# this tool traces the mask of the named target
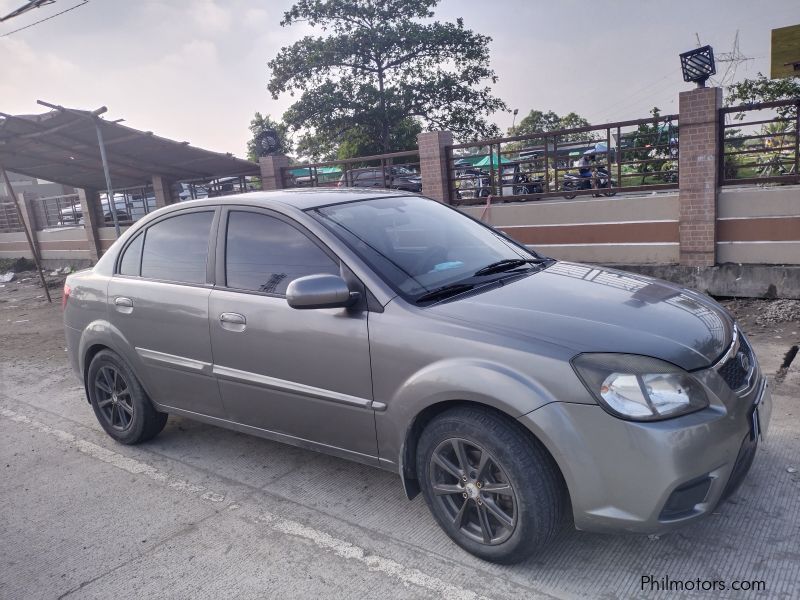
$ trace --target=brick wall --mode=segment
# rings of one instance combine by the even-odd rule
[[[446,154],[446,147],[453,144],[453,136],[451,132],[444,131],[421,132],[417,137],[418,142],[423,193],[429,197],[447,203],[449,193],[448,168]]]
[[[679,220],[680,264],[690,266],[710,266],[716,263],[716,209],[718,186],[717,176],[719,127],[718,122],[718,110],[721,106],[722,94],[720,88],[699,88],[679,94],[680,130],[679,179]]]
[[[259,157],[259,164],[261,173],[262,185],[262,190],[275,190],[284,188],[284,186],[281,169],[285,168],[289,166],[289,160],[287,156],[281,155]]]

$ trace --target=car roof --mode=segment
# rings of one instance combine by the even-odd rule
[[[246,204],[255,206],[272,207],[276,205],[291,206],[301,210],[307,210],[337,204],[355,201],[411,195],[413,194],[397,190],[378,191],[373,189],[359,188],[306,188],[302,189],[289,189],[270,191],[260,191],[231,195],[226,195],[181,202],[169,206],[176,208],[185,208],[190,206]]]

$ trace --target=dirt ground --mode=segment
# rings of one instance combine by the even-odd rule
[[[764,371],[771,376],[774,404],[770,431],[741,490],[708,518],[664,536],[598,535],[566,530],[545,554],[510,568],[484,563],[460,551],[437,528],[420,498],[407,502],[393,474],[179,418],[171,418],[164,432],[150,443],[135,447],[117,445],[100,429],[67,363],[60,306],[64,275],[47,275],[54,303],[49,306],[34,273],[27,272],[0,286],[0,598],[216,598],[220,597],[351,598],[624,598],[709,597],[708,593],[642,591],[641,576],[687,580],[764,581],[765,591],[715,593],[722,598],[800,598],[800,357],[786,369],[787,354],[800,342],[800,302],[725,299],[722,303],[736,315],[755,348]]]

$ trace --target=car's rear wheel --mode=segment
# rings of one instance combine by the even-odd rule
[[[510,419],[494,411],[477,407],[461,407],[441,413],[428,424],[419,440],[417,458],[417,473],[425,499],[436,520],[452,540],[472,554],[489,561],[508,564],[523,560],[544,547],[555,535],[561,525],[566,502],[564,486],[556,465],[541,444]]]
[[[168,414],[156,411],[131,369],[120,356],[109,350],[102,350],[93,357],[87,373],[87,389],[90,401],[96,416],[103,429],[114,439],[125,444],[136,444],[151,439],[163,429],[167,421]]]

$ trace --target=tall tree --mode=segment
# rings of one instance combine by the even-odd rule
[[[325,32],[325,36],[307,36],[280,51],[268,65],[272,75],[267,86],[275,99],[283,92],[300,95],[283,117],[294,131],[303,130],[318,138],[341,142],[347,133],[355,129],[359,135],[376,141],[382,152],[394,150],[402,137],[398,132],[412,120],[429,129],[449,129],[460,139],[474,139],[498,134],[498,127],[487,122],[486,115],[507,109],[505,103],[493,95],[490,86],[497,78],[489,63],[489,38],[466,29],[461,18],[454,23],[431,21],[438,0],[299,0],[284,16],[281,26],[304,22]]]
[[[552,111],[545,112],[533,109],[516,126],[508,129],[508,136],[528,135],[565,129],[571,129],[589,126],[588,120],[574,112],[561,116]],[[559,142],[566,142],[593,139],[592,133],[579,133],[577,134],[565,134],[559,137]],[[523,143],[516,146],[523,147]]]
[[[742,80],[729,86],[726,92],[726,104],[730,106],[740,103],[755,103],[791,99],[800,97],[800,77],[791,77],[779,79],[770,79],[759,72],[755,78]]]
[[[759,72],[755,78],[742,80],[729,86],[726,92],[725,105],[732,106],[739,104],[758,103],[792,99],[800,97],[800,77],[794,77],[775,79],[770,79]],[[786,107],[776,110],[781,117],[788,117],[794,114],[794,107]],[[745,115],[741,113],[734,117],[740,119]]]
[[[276,131],[280,144],[279,152],[285,154],[292,151],[292,140],[286,124],[274,121],[269,115],[263,115],[259,112],[256,112],[249,126],[252,135],[251,139],[247,141],[247,156],[249,160],[256,162],[260,156],[265,156],[267,153],[260,147],[258,142],[261,135],[268,131]]]

